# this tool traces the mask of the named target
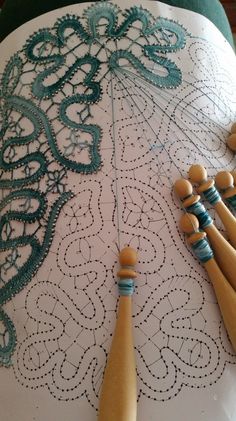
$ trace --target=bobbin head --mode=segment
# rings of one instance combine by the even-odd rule
[[[236,133],[236,123],[234,123],[231,128],[231,134]]]
[[[121,268],[117,275],[121,278],[136,278],[137,274],[133,268],[136,265],[137,261],[137,251],[130,247],[124,247],[126,248],[122,249],[119,255],[119,263],[120,261]]]
[[[189,177],[192,182],[197,184],[201,184],[205,182],[207,179],[207,172],[203,165],[195,164],[197,165],[192,165],[189,170]]]
[[[191,234],[198,231],[199,229],[199,222],[196,216],[192,214],[188,213],[186,213],[181,217],[179,225],[182,231],[187,234]]]
[[[226,190],[230,188],[233,188],[234,184],[234,179],[231,173],[227,171],[221,171],[219,172],[218,172],[215,178],[215,181],[216,185],[219,190]]]
[[[199,231],[199,222],[196,216],[192,214],[188,213],[186,213],[181,217],[180,222],[179,224],[181,229],[184,233],[188,235],[188,239],[187,240],[190,245],[192,245],[196,243],[206,237],[206,233],[201,231]]]
[[[192,195],[193,193],[193,188],[191,184],[188,180],[184,179],[180,179],[176,181],[174,185],[174,190],[177,196],[182,200]]]
[[[234,185],[236,185],[236,170],[234,170],[232,171],[231,172],[232,175],[234,180]]]
[[[236,133],[234,133],[230,135],[226,141],[227,144],[230,149],[234,152],[236,152]]]

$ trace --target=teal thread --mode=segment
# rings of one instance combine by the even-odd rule
[[[203,204],[199,202],[197,202],[192,205],[186,208],[187,212],[192,213],[198,217],[199,223],[201,228],[203,229],[207,227],[212,224],[213,220],[212,219],[206,210]]]
[[[53,205],[49,216],[47,222],[44,238],[41,245],[39,241],[34,235],[24,235],[4,241],[2,239],[2,234],[0,230],[0,251],[4,251],[10,249],[30,245],[31,247],[31,253],[27,260],[19,270],[17,274],[12,277],[1,289],[0,302],[0,306],[4,304],[24,288],[23,287],[29,283],[39,266],[46,256],[52,241],[54,232],[54,227],[60,211],[64,204],[73,196],[72,193],[68,192],[61,195]],[[24,221],[26,217],[25,217],[24,213],[20,213],[20,221]]]
[[[7,366],[11,364],[11,356],[15,350],[16,342],[16,335],[14,325],[2,309],[3,305],[23,289],[31,280],[38,268],[45,258],[47,254],[53,238],[54,232],[54,227],[60,211],[64,204],[72,197],[72,193],[63,193],[53,205],[48,218],[44,238],[41,245],[39,241],[34,235],[24,235],[11,238],[11,230],[6,240],[3,240],[2,235],[4,227],[12,220],[16,220],[20,222],[24,222],[31,223],[41,218],[46,208],[46,201],[42,194],[38,192],[28,189],[29,190],[12,192],[2,201],[0,206],[1,210],[8,204],[19,198],[30,198],[39,201],[38,208],[33,212],[26,213],[23,211],[8,211],[2,217],[0,223],[0,251],[12,250],[12,254],[9,255],[7,261],[9,270],[12,266],[17,270],[17,274],[13,276],[1,287],[0,302],[0,320],[5,327],[8,335],[8,343],[0,347],[0,364]],[[31,246],[31,251],[27,258],[26,262],[20,267],[16,263],[19,255],[18,250],[24,246]],[[5,263],[5,271],[7,269]]]
[[[65,175],[65,171],[63,168],[61,171],[57,170],[50,172],[52,171],[48,171],[47,176],[48,177],[47,184],[47,188],[46,192],[49,193],[47,192],[60,193],[58,194],[64,193],[66,187],[63,181]]]
[[[168,71],[168,76],[160,76],[149,70],[143,65],[139,59],[135,57],[132,53],[124,50],[120,50],[116,51],[111,54],[109,64],[111,69],[115,69],[119,68],[119,59],[125,58],[131,63],[141,76],[155,86],[166,88],[177,87],[181,82],[181,72],[174,63],[164,57],[158,57],[155,53],[154,45],[148,48],[147,46],[144,50],[146,55],[155,63],[160,65]]]
[[[131,296],[133,294],[134,290],[134,283],[133,279],[128,279],[129,278],[125,279],[120,279],[118,283],[119,290],[119,294],[122,296]]]
[[[13,180],[5,179],[0,179],[0,188],[7,188],[11,187],[16,188],[24,185],[33,183],[42,177],[46,173],[47,163],[46,159],[43,153],[38,151],[27,155],[17,160],[12,162],[8,162],[4,159],[4,155],[7,149],[13,148],[19,146],[26,145],[32,142],[40,135],[42,128],[40,123],[35,112],[35,108],[31,102],[23,98],[17,97],[15,96],[11,96],[6,99],[6,111],[10,108],[20,112],[32,122],[34,128],[32,133],[30,135],[18,137],[14,137],[6,140],[3,145],[0,151],[0,167],[5,171],[9,171],[13,169],[18,168],[30,163],[35,162],[39,163],[39,168],[35,172],[35,173],[26,177],[18,178]]]
[[[1,93],[2,98],[5,98],[13,94],[14,91],[19,81],[20,77],[22,73],[23,66],[22,61],[19,56],[15,55],[14,55],[9,61],[6,66],[4,73],[2,77],[2,95]]]
[[[9,366],[12,364],[11,357],[13,355],[16,345],[16,333],[15,328],[13,323],[8,316],[2,309],[0,306],[0,321],[3,325],[5,327],[5,331],[1,334],[2,338],[3,346],[0,345],[0,365]],[[6,336],[8,336],[8,340],[7,341]]]
[[[101,163],[101,157],[98,149],[101,137],[101,131],[99,127],[94,125],[78,124],[72,122],[64,116],[67,125],[81,130],[82,131],[90,134],[93,140],[89,148],[91,159],[91,163],[88,164],[78,163],[69,159],[62,155],[56,143],[55,135],[49,122],[44,112],[33,103],[32,101],[17,97],[11,97],[10,103],[14,105],[14,108],[23,110],[28,118],[33,116],[37,116],[37,123],[34,121],[35,125],[38,123],[38,127],[43,128],[45,133],[54,158],[66,168],[79,173],[91,173],[98,169]],[[38,132],[36,129],[33,134],[22,139],[10,139],[4,143],[0,155],[0,165],[3,169],[8,170],[30,162],[34,160],[40,164],[39,170],[32,175],[21,179],[17,179],[12,181],[8,180],[0,180],[0,187],[7,187],[11,186],[16,187],[36,181],[46,173],[46,160],[44,155],[39,152],[32,153],[23,158],[19,159],[16,163],[6,163],[3,159],[3,155],[7,147],[16,145],[18,147],[21,143],[27,143],[31,142]]]
[[[2,339],[3,346],[0,345],[0,364],[9,365],[16,345],[16,332],[12,322],[1,307],[28,284],[47,255],[54,233],[54,226],[62,206],[72,197],[72,193],[66,191],[66,179],[69,171],[90,175],[101,167],[100,147],[102,136],[102,129],[98,124],[94,124],[93,107],[102,98],[102,82],[108,72],[125,71],[121,63],[124,58],[138,75],[151,85],[169,89],[178,87],[182,80],[182,74],[178,66],[166,55],[184,48],[186,41],[186,31],[178,23],[162,18],[154,19],[151,13],[139,6],[134,6],[123,12],[115,5],[103,1],[87,8],[82,19],[74,15],[67,15],[59,19],[52,28],[39,30],[27,40],[23,50],[12,56],[6,65],[0,84],[0,109],[1,119],[0,136],[3,141],[0,150],[0,168],[6,175],[0,182],[0,188],[5,189],[0,206],[2,217],[0,223],[0,252],[7,252],[7,257],[0,264],[0,320],[4,327],[6,335]],[[146,41],[142,47],[142,55],[148,59],[148,67],[132,50],[134,44],[140,45],[136,38],[127,49],[109,50],[108,40],[118,41],[127,36],[131,27],[137,23],[140,37]],[[66,58],[74,49],[67,44],[72,34],[77,40],[76,49],[80,46],[86,47],[87,53],[80,54],[77,49],[72,62]],[[132,295],[134,288],[133,280],[119,280],[120,295]],[[66,135],[64,145],[60,146],[54,127],[55,120],[65,129]],[[30,252],[24,264],[19,264],[22,247],[30,247]],[[86,149],[90,162],[82,162],[79,157],[76,161],[72,159]],[[49,210],[47,199],[49,194],[58,196]],[[56,95],[68,85],[71,89],[71,94]],[[13,268],[15,275],[6,281],[1,273],[9,274]],[[22,229],[20,234],[14,234],[14,225],[16,221]],[[70,111],[72,106],[80,105],[75,117]],[[24,77],[27,72],[31,72],[31,83],[26,83]],[[55,118],[50,116],[50,107],[57,107]],[[44,229],[43,240],[39,240],[37,229]],[[95,45],[95,51],[104,50],[104,55],[99,60],[99,54],[92,52]],[[30,130],[24,131],[24,119],[29,121]],[[157,64],[161,71],[160,75],[150,68]],[[101,24],[105,19],[104,31],[100,32]],[[31,234],[33,223],[39,227]],[[23,94],[25,83],[28,88],[27,95]],[[78,72],[79,80],[74,82]],[[45,106],[47,100],[51,106]],[[8,336],[8,343],[4,338]]]
[[[154,34],[158,31],[161,35],[161,39],[162,39],[166,42],[165,45],[160,45],[156,46],[156,50],[160,53],[175,52],[185,47],[186,41],[186,32],[184,28],[180,25],[174,21],[159,17],[152,27],[146,29],[145,34],[147,36]],[[174,43],[170,40],[172,36],[176,36],[176,42]]]
[[[217,203],[221,200],[221,197],[219,193],[215,187],[213,186],[203,192],[204,196],[209,203],[214,206]]]
[[[193,248],[194,252],[198,258],[202,263],[205,263],[214,257],[213,252],[207,240],[203,238],[192,245],[192,250]]]
[[[83,81],[83,85],[87,88],[93,91],[89,94],[76,94],[69,98],[65,99],[61,104],[65,103],[69,105],[75,103],[83,103],[88,104],[97,102],[100,98],[101,94],[101,87],[99,83],[93,81],[94,78],[98,71],[100,66],[100,62],[96,58],[89,55],[79,58],[75,64],[76,68],[78,68],[85,64],[89,64],[91,67],[89,71],[85,76]]]
[[[231,197],[229,197],[226,199],[227,201],[234,210],[236,210],[236,195],[235,195]]]
[[[65,33],[66,29],[72,29],[80,38],[83,42],[89,43],[90,39],[89,35],[79,20],[77,16],[68,14],[62,18],[59,19],[56,24],[57,30],[57,36],[59,41],[61,45],[63,45],[66,39]]]
[[[100,38],[98,30],[99,21],[105,18],[107,22],[106,27],[106,37],[115,38],[119,39],[125,36],[132,24],[136,22],[141,22],[141,27],[140,32],[147,37],[151,35],[159,35],[159,39],[165,41],[165,45],[160,43],[156,46],[158,48],[158,52],[172,52],[184,48],[186,41],[186,32],[184,28],[176,22],[160,17],[155,21],[150,12],[139,6],[134,6],[124,12],[124,21],[117,27],[119,10],[117,6],[107,3],[100,3],[87,9],[85,15],[87,22],[88,33],[85,34],[84,28],[80,27],[80,35],[87,43]],[[175,44],[171,39],[173,35],[177,38]]]
[[[108,3],[102,3],[90,7],[85,14],[87,22],[87,32],[77,17],[68,15],[66,17],[59,19],[55,26],[56,30],[55,36],[47,30],[43,30],[33,35],[26,43],[25,50],[27,58],[31,61],[37,63],[52,64],[37,75],[32,87],[32,91],[37,98],[47,98],[53,96],[65,83],[71,79],[76,71],[83,64],[83,60],[93,66],[98,67],[95,58],[90,55],[78,58],[74,63],[58,81],[46,87],[43,83],[47,77],[53,74],[65,64],[65,57],[60,54],[60,49],[66,44],[65,29],[72,28],[85,44],[89,45],[99,40],[101,36],[98,31],[98,26],[101,19],[105,19],[107,22],[105,34],[106,38],[119,39],[125,36],[132,24],[138,21],[142,24],[140,31],[146,37],[155,35],[160,38],[156,44],[148,45],[144,45],[144,54],[154,63],[159,65],[168,71],[168,76],[159,76],[148,70],[144,64],[130,52],[126,50],[115,51],[113,57],[109,58],[110,67],[118,66],[117,59],[121,57],[125,57],[145,79],[157,86],[168,88],[176,87],[180,84],[182,79],[180,70],[175,63],[163,56],[158,56],[157,53],[170,53],[178,50],[184,48],[186,40],[186,31],[177,23],[166,19],[160,18],[155,21],[150,13],[140,7],[135,6],[126,11],[123,22],[117,27],[119,9],[115,6]],[[51,44],[58,49],[58,53],[36,55],[37,45],[43,44]],[[93,102],[99,97],[100,91],[100,84],[95,82],[89,82],[93,84],[93,93],[90,101]],[[79,95],[73,99],[81,101],[82,97]],[[171,41],[172,36],[175,36],[176,42]],[[94,74],[97,69],[90,71]],[[43,52],[39,48],[38,52]]]
[[[113,38],[119,38],[123,37],[134,22],[138,21],[142,23],[141,31],[143,34],[147,30],[149,23],[152,18],[151,13],[145,10],[140,7],[135,6],[128,9],[124,15],[125,20],[117,27],[118,19],[119,8],[111,4],[102,3],[90,8],[86,11],[85,16],[87,19],[87,25],[89,34],[92,39],[101,38],[97,30],[99,23],[101,19],[106,19],[107,23],[106,28],[106,36]]]
[[[0,211],[8,204],[13,203],[14,200],[22,198],[34,199],[38,202],[38,206],[36,210],[28,213],[24,211],[9,211],[2,215],[0,222],[0,240],[1,238],[1,234],[3,230],[4,225],[8,223],[9,221],[14,220],[26,222],[31,223],[35,221],[40,219],[44,214],[46,210],[46,200],[44,195],[32,189],[27,189],[20,191],[15,191],[11,193],[2,200],[0,204]]]
[[[52,74],[57,70],[64,64],[64,57],[59,54],[45,55],[41,55],[39,56],[35,55],[34,51],[37,50],[37,45],[43,43],[49,43],[59,48],[62,44],[59,38],[51,34],[47,30],[43,30],[34,35],[26,46],[25,49],[26,57],[31,61],[39,63],[52,63],[52,66],[48,68],[39,74],[34,81],[32,86],[32,90],[35,96],[42,98],[52,95],[61,86],[59,81],[51,87],[45,87],[42,83],[46,78]],[[38,51],[42,54],[42,49]]]
[[[88,75],[86,75],[84,81],[84,85],[93,90],[92,94],[86,95],[77,95],[80,100],[79,102],[94,102],[99,99],[100,95],[100,84],[97,82],[93,82],[92,78],[96,73],[99,67],[99,62],[96,58],[89,55],[85,56],[76,60],[76,61],[65,74],[64,76],[59,79],[56,83],[47,87],[43,86],[43,81],[57,69],[61,63],[61,62],[55,66],[53,66],[40,74],[35,80],[32,86],[32,91],[37,98],[47,98],[51,97],[64,85],[66,81],[71,79],[74,74],[82,65],[87,64],[91,65],[91,69]],[[75,94],[75,99],[77,96]]]

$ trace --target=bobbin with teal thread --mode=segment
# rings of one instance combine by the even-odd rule
[[[221,197],[217,189],[213,186],[203,192],[204,196],[209,203],[214,206],[217,203],[221,200]]]
[[[119,290],[119,294],[122,296],[131,296],[134,292],[134,283],[133,279],[125,278],[121,279],[120,279],[118,283]]]
[[[201,228],[203,229],[212,224],[213,220],[212,219],[206,210],[203,204],[199,202],[197,202],[186,208],[187,212],[192,213],[198,217],[199,223]]]
[[[231,197],[229,197],[226,199],[230,206],[235,210],[236,210],[236,195],[235,195]]]
[[[192,244],[192,248],[194,251],[199,260],[203,263],[205,263],[214,257],[213,252],[208,242],[205,238],[203,238],[196,242],[197,243]]]

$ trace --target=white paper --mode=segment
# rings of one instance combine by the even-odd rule
[[[194,257],[178,227],[178,222],[182,213],[180,203],[173,193],[172,185],[177,178],[186,177],[190,165],[197,162],[205,165],[211,178],[219,171],[235,169],[235,158],[225,145],[230,128],[236,117],[236,95],[235,56],[231,47],[211,22],[195,13],[146,0],[144,7],[156,18],[160,17],[178,22],[186,31],[186,44],[183,49],[164,55],[182,71],[182,83],[175,89],[157,88],[139,75],[130,63],[124,62],[123,71],[109,72],[107,56],[115,49],[122,49],[138,55],[142,49],[136,44],[131,46],[131,40],[140,35],[140,24],[135,22],[127,35],[115,42],[104,39],[101,45],[93,44],[89,52],[103,62],[95,81],[101,78],[102,94],[96,104],[73,109],[71,113],[75,119],[77,110],[85,113],[86,124],[95,124],[101,127],[102,133],[100,153],[103,165],[97,172],[89,175],[73,173],[56,162],[48,147],[44,129],[38,136],[39,146],[50,162],[47,175],[30,187],[46,192],[46,185],[52,189],[47,193],[48,209],[45,215],[47,220],[49,209],[64,189],[73,191],[74,195],[62,208],[55,229],[55,234],[47,256],[30,282],[2,307],[15,324],[18,341],[11,368],[1,367],[0,400],[2,420],[34,420],[61,421],[65,419],[91,421],[95,419],[103,372],[115,322],[118,295],[116,281],[118,249],[128,244],[139,250],[138,276],[134,298],[133,320],[138,376],[138,420],[182,419],[223,421],[236,419],[235,392],[236,379],[235,356],[227,337],[212,288],[204,270]],[[38,99],[32,96],[32,82],[44,66],[24,63],[23,72],[14,94],[23,97],[45,112],[56,135],[56,142],[62,154],[74,147],[67,138],[70,129],[63,127],[58,117],[59,102],[75,93],[68,83],[50,99]],[[63,8],[46,14],[22,26],[6,38],[0,46],[0,74],[10,57],[19,51],[23,61],[26,39],[43,28],[52,28],[57,20],[67,14],[78,16],[85,25],[86,19],[84,12],[94,4],[87,3]],[[120,1],[119,5],[118,22],[124,21],[124,11],[138,4],[134,1]],[[88,162],[86,151],[75,147],[76,159]],[[61,181],[54,190],[51,177],[56,171],[60,171]],[[27,135],[33,129],[30,122],[22,119],[21,124]],[[82,43],[75,54],[88,54],[88,46]],[[79,40],[72,34],[68,38],[69,48]],[[19,119],[20,112],[12,111],[13,124]],[[41,242],[45,228],[42,224],[37,236]],[[18,154],[30,153],[23,147],[18,146]],[[35,141],[29,148],[31,153],[39,147]],[[142,54],[142,62],[150,67],[150,61]],[[12,135],[10,126],[2,142]],[[44,86],[52,84],[57,80],[48,78]],[[91,142],[91,137],[84,136],[82,142]],[[19,167],[12,176],[21,177]],[[152,63],[152,70],[158,72],[158,67]],[[3,189],[3,198],[11,190]],[[58,70],[57,77],[62,77],[63,70]],[[68,55],[68,68],[73,59]],[[19,229],[19,222],[15,222],[14,229]],[[78,71],[73,78],[82,77]]]

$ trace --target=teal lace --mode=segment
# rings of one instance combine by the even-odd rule
[[[102,138],[102,127],[93,114],[93,108],[103,97],[102,84],[107,74],[114,72],[125,73],[128,69],[121,63],[125,60],[135,73],[151,85],[167,89],[178,87],[182,81],[182,71],[168,55],[185,47],[187,33],[184,28],[176,22],[160,17],[156,19],[146,10],[136,5],[123,12],[114,4],[104,2],[95,4],[86,9],[83,18],[73,15],[62,16],[51,28],[39,30],[27,39],[24,48],[10,58],[1,77],[0,88],[0,137],[2,141],[0,152],[0,169],[3,175],[0,181],[0,187],[3,191],[2,200],[0,204],[1,217],[0,228],[0,251],[5,256],[0,265],[0,321],[3,327],[0,348],[0,364],[7,366],[11,364],[11,358],[15,349],[17,340],[14,325],[2,307],[17,294],[30,282],[47,255],[54,236],[54,228],[59,214],[63,206],[73,195],[67,188],[67,176],[72,172],[86,175],[98,171],[102,164],[100,149]],[[134,45],[140,46],[136,40],[129,42],[129,48],[118,48],[119,41],[129,36],[131,28],[138,22],[139,36],[145,40],[139,57],[133,50]],[[30,251],[25,262],[21,262],[21,250],[27,247]],[[120,285],[121,293],[132,292],[133,285]],[[106,45],[109,40],[115,41],[113,49]],[[14,227],[16,221],[21,230],[15,234]],[[60,133],[65,133],[63,139],[59,141]],[[32,234],[32,224],[37,224],[35,230]],[[98,53],[92,52],[95,45]],[[77,107],[75,112],[71,112],[72,107]],[[99,57],[102,50],[106,54]],[[86,153],[87,159],[82,158]],[[71,39],[74,43],[71,48]]]

